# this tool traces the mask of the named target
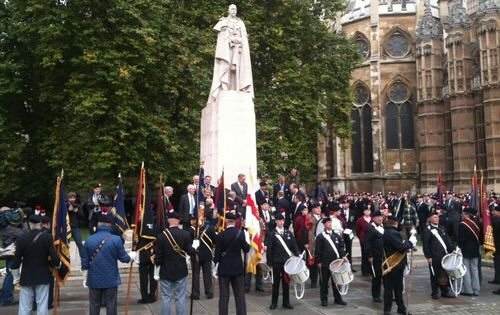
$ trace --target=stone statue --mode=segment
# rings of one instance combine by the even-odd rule
[[[231,4],[228,9],[228,16],[221,18],[214,28],[218,32],[212,84],[208,101],[212,102],[217,99],[221,90],[233,90],[248,93],[250,93],[253,100],[253,84],[248,37],[245,26],[242,20],[236,16],[237,12],[237,5]]]

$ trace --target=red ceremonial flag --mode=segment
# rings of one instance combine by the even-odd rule
[[[483,223],[484,242],[483,245],[486,257],[492,256],[495,252],[495,247],[493,235],[493,229],[491,223],[490,213],[488,207],[488,201],[487,196],[486,189],[483,176],[483,172],[481,170],[480,184],[480,188],[481,204],[480,202],[481,209],[480,214],[482,215]]]

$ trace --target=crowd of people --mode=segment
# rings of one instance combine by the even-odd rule
[[[411,196],[409,192],[369,193],[327,193],[319,181],[309,193],[300,185],[297,170],[293,168],[288,176],[279,176],[275,184],[270,184],[267,179],[260,182],[258,190],[252,193],[243,173],[226,190],[225,208],[217,208],[216,187],[211,184],[211,176],[200,179],[196,174],[177,204],[173,204],[174,188],[165,186],[162,206],[150,204],[155,217],[161,209],[168,222],[165,230],[156,226],[154,219],[140,228],[151,230],[143,235],[131,251],[126,252],[121,229],[115,228],[116,217],[110,198],[102,192],[98,183],[81,207],[77,202],[76,193],[67,194],[67,207],[72,233],[82,261],[83,285],[89,289],[89,314],[99,314],[100,306],[105,306],[108,314],[117,314],[117,290],[121,282],[117,262],[136,262],[139,266],[141,300],[137,303],[154,303],[161,297],[162,314],[170,314],[172,307],[179,314],[185,314],[185,300],[188,296],[188,265],[192,270],[192,287],[189,297],[193,300],[201,299],[200,277],[202,278],[205,299],[212,299],[215,295],[212,277],[218,278],[219,314],[227,314],[231,286],[238,314],[246,314],[245,294],[251,291],[254,282],[256,291],[264,291],[263,280],[267,271],[272,270],[271,310],[276,309],[280,298],[284,309],[294,309],[290,299],[290,278],[285,271],[285,263],[292,257],[302,257],[309,268],[309,288],[320,287],[319,298],[322,306],[327,307],[330,286],[333,292],[333,304],[346,305],[329,267],[336,259],[351,263],[351,271],[372,278],[371,295],[374,303],[383,303],[384,314],[389,314],[394,300],[399,314],[408,314],[403,297],[405,271],[409,266],[407,253],[416,250],[417,238],[421,241],[424,255],[428,262],[432,299],[455,298],[441,261],[446,254],[461,253],[466,270],[461,296],[476,296],[480,294],[481,272],[481,247],[484,242],[482,216],[471,206],[468,194],[460,195],[449,192],[441,196],[431,193]],[[54,249],[48,216],[39,210],[28,216],[19,209],[10,209],[9,221],[2,231],[2,249],[16,244],[15,251],[6,260],[7,272],[0,295],[0,305],[10,305],[14,299],[14,285],[20,283],[19,314],[29,314],[34,307],[43,315],[52,307],[51,270],[61,265]],[[251,236],[245,226],[248,193],[255,202],[258,212],[264,260],[257,267],[256,274],[247,272],[244,253],[250,251]],[[496,250],[494,258],[495,276],[490,282],[500,285],[500,207],[495,194],[490,193],[487,212],[491,217]],[[352,267],[352,246],[358,240],[361,250],[361,265]],[[88,223],[90,235],[84,242],[80,229],[82,222]],[[204,212],[199,216],[199,192],[203,195]],[[500,289],[492,293],[500,294]]]

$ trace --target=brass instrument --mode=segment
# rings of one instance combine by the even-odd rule
[[[386,258],[382,264],[382,276],[384,276],[392,271],[392,269],[399,265],[401,262],[406,256],[406,252],[397,251],[390,256]]]

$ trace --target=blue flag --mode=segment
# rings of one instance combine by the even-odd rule
[[[55,198],[53,218],[52,233],[54,240],[54,246],[61,261],[61,266],[57,271],[56,276],[58,280],[64,283],[71,269],[69,239],[71,236],[71,231],[65,197],[63,182],[63,172],[61,172],[61,176],[57,178],[56,194]]]
[[[125,209],[124,194],[122,181],[121,174],[118,175],[119,181],[116,190],[112,212],[115,218],[115,226],[122,232],[130,228],[127,221]]]

